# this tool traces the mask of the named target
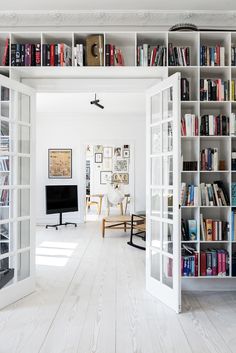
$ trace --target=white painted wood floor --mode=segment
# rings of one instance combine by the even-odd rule
[[[101,237],[99,223],[88,223],[75,229],[47,230],[40,228],[37,241],[37,292],[6,308],[0,312],[0,353],[141,353],[181,353],[236,352],[236,293],[201,293],[182,296],[184,313],[178,315],[148,294],[145,290],[144,272],[145,268],[145,253],[126,244],[127,236],[109,231],[104,241]]]

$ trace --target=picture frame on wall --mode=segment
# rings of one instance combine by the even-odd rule
[[[112,158],[113,152],[113,148],[111,147],[104,147],[103,150],[103,158]]]
[[[103,167],[102,165],[104,171],[108,170],[112,170],[113,168],[113,159],[111,158],[103,158]]]
[[[72,177],[72,149],[48,149],[48,178],[51,179],[71,179]]]
[[[103,148],[104,150],[103,145],[95,145],[94,148],[94,154],[99,153],[103,153]]]
[[[102,163],[103,161],[103,154],[101,153],[95,153],[95,163]]]
[[[130,157],[130,150],[126,149],[128,150],[124,149],[123,150],[123,158],[125,158],[129,159]]]
[[[129,173],[113,173],[112,178],[112,182],[115,183],[129,184]]]
[[[114,147],[114,157],[118,158],[121,157],[122,157],[122,148],[120,147]]]
[[[111,171],[101,171],[100,174],[100,183],[101,185],[105,185],[109,183],[111,183],[112,179],[112,176],[113,172]]]
[[[114,172],[128,172],[128,160],[126,159],[117,159],[114,164]]]

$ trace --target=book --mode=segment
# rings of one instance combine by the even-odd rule
[[[172,42],[171,44],[170,42],[168,45],[168,52],[169,66],[189,66],[191,65],[190,60],[191,55],[190,54],[190,50],[191,48],[187,46],[188,47],[173,46]]]
[[[43,44],[42,48],[42,52],[43,66],[71,66],[72,64],[72,48],[64,43],[58,43],[56,44]]]
[[[8,37],[5,42],[4,53],[2,59],[2,66],[9,66],[9,47],[10,41]]]
[[[187,221],[188,225],[188,236],[189,240],[197,240],[197,221],[194,219]]]
[[[229,275],[229,255],[227,250],[222,248],[223,249],[213,249],[207,248],[209,249],[203,250],[200,253],[200,272],[201,276],[213,276],[224,277]]]
[[[137,66],[166,66],[167,51],[165,46],[160,45],[152,46],[147,43],[143,43],[142,45],[138,45],[137,48]]]
[[[206,45],[201,46],[200,51],[200,65],[203,66],[225,66],[225,48],[221,46],[219,44],[213,47],[205,46]]]
[[[184,136],[198,136],[198,118],[194,115],[196,114],[185,114],[181,119],[181,135]]]
[[[229,80],[215,79],[200,79],[200,101],[226,101],[230,100],[230,82]]]

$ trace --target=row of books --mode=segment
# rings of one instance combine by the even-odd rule
[[[190,99],[190,87],[189,80],[186,78],[181,78],[181,100],[184,101],[189,101]]]
[[[190,47],[185,47],[173,46],[172,42],[171,44],[170,42],[168,45],[168,58],[169,66],[190,66]]]
[[[200,252],[200,272],[201,276],[217,276],[221,277],[228,276],[229,274],[229,255],[226,249],[208,249]]]
[[[232,101],[236,101],[236,82],[235,80],[231,80],[231,99]]]
[[[182,170],[185,171],[196,171],[198,168],[198,162],[196,161],[183,161],[183,165]]]
[[[215,79],[200,79],[200,100],[203,101],[225,101],[230,100],[230,82],[229,80]]]
[[[193,241],[197,240],[197,221],[194,219],[190,219],[186,220],[182,219],[181,222],[181,228],[182,240],[185,241]]]
[[[9,158],[4,156],[0,156],[0,171],[9,171]]]
[[[106,44],[105,47],[105,65],[108,66],[124,66],[125,64],[123,55],[121,49],[115,47],[115,45],[111,44]]]
[[[201,170],[206,171],[218,171],[219,169],[219,157],[218,148],[205,148],[201,150]]]
[[[235,113],[231,113],[230,116],[230,131],[231,135],[236,135],[236,117]]]
[[[41,44],[39,43],[37,44],[11,44],[11,66],[41,66]]]
[[[9,190],[7,189],[3,189],[0,193],[0,206],[9,206]]]
[[[225,241],[229,239],[229,233],[230,231],[229,226],[229,222],[213,219],[208,218],[206,219],[203,218],[203,214],[200,214],[200,228],[201,240],[206,241]]]
[[[187,277],[194,277],[198,276],[198,255],[197,251],[193,248],[184,244],[182,244],[181,255],[181,272],[182,276]]]
[[[85,66],[85,54],[84,45],[82,44],[76,44],[76,46],[74,48],[74,65],[77,66]]]
[[[236,47],[231,47],[231,64],[232,66],[236,66]]]
[[[230,125],[230,119],[224,115],[217,115],[219,116],[211,115],[203,115],[202,117],[201,115],[200,134],[202,136],[225,136],[229,135]]]
[[[67,45],[64,43],[59,43],[57,44],[43,44],[42,47],[42,58],[43,66],[71,66],[72,62],[72,52],[71,47]]]
[[[147,44],[142,44],[144,45],[139,45],[137,48],[137,66],[166,66],[166,61],[167,55],[166,51],[167,51],[165,46],[159,45],[155,46],[151,46]]]
[[[0,139],[0,150],[1,152],[8,151],[9,151],[9,137],[7,136],[1,136]]]
[[[203,66],[225,66],[225,48],[220,46],[221,45],[216,45],[215,47],[203,46],[200,47],[200,65]]]
[[[234,172],[236,169],[236,151],[232,151],[231,156],[231,168]]]
[[[198,205],[205,206],[226,206],[230,205],[230,200],[223,182],[221,181],[216,181],[212,184],[208,183],[210,184],[201,183],[199,187],[192,184],[188,184],[184,182],[181,185],[181,189],[180,202],[181,206],[200,206]]]
[[[195,116],[195,114],[185,114],[181,119],[181,135],[184,136],[197,136],[198,134],[198,117]]]

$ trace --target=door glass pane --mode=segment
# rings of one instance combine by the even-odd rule
[[[155,278],[156,280],[160,280],[160,254],[159,252],[155,250],[151,250],[151,277]]]
[[[163,185],[170,186],[174,185],[173,184],[173,157],[171,156],[164,156],[162,159],[162,163],[163,181]]]
[[[162,128],[163,128],[162,137],[163,142],[162,143],[162,151],[165,152],[172,152],[173,148],[173,126],[172,122],[166,122],[168,123],[163,123]]]
[[[157,125],[157,126],[151,128],[151,154],[157,154],[162,152],[161,149],[161,125]]]
[[[168,257],[169,256],[162,255],[162,280],[163,284],[167,285],[168,287],[173,288],[173,262],[172,258]]]
[[[151,123],[153,124],[159,121],[161,121],[162,117],[161,110],[161,94],[155,94],[151,99]]]
[[[173,236],[173,224],[167,223],[168,222],[163,222],[162,225],[163,232],[162,235],[162,250],[171,254],[173,254],[173,242],[172,244]]]
[[[6,189],[0,189],[0,218],[1,220],[6,219],[8,219],[10,216],[9,199],[9,196],[10,190]]]
[[[172,87],[167,89],[162,92],[163,102],[162,101],[163,109],[163,116],[162,118],[163,120],[171,118],[173,115],[173,105],[171,101],[172,99]]]
[[[161,157],[155,157],[151,158],[151,185],[153,185],[160,186],[162,181],[161,178]]]
[[[19,157],[18,160],[18,184],[21,185],[29,185],[30,183],[30,158],[26,157]]]
[[[10,117],[9,113],[10,114],[9,106],[9,102],[1,102],[1,116],[5,118],[9,118]]]
[[[0,260],[0,273],[1,277],[0,288],[4,288],[12,284],[14,279],[15,270],[15,263],[13,255]]]
[[[19,221],[18,224],[18,240],[17,245],[18,249],[23,249],[21,248],[29,247],[30,245],[30,220],[25,220],[23,221]]]
[[[10,150],[10,141],[9,137],[10,133],[10,126],[9,122],[3,120],[1,121],[0,122],[1,126],[0,137],[0,152],[9,152]]]
[[[12,228],[12,224],[8,223],[6,223],[0,225],[0,255],[13,251],[13,245]]]
[[[160,189],[152,189],[151,194],[151,214],[155,216],[161,217],[161,202],[162,190]]]
[[[151,220],[151,239],[151,246],[155,247],[160,249],[161,245],[160,241],[161,241],[161,221]]]
[[[18,128],[18,152],[21,153],[29,154],[30,152],[30,128],[26,126],[23,126],[19,125]]]
[[[20,281],[30,276],[30,252],[28,251],[26,251],[19,254],[18,255],[18,262],[17,275],[18,281]]]
[[[28,95],[22,94],[19,93],[19,109],[18,120],[26,123],[30,123],[30,98]]]
[[[22,189],[18,190],[18,217],[27,216],[31,215],[30,214],[30,190],[28,189]]]
[[[10,92],[9,88],[5,87],[6,86],[1,86],[1,101],[4,102],[9,101],[10,97],[9,98]]]
[[[173,219],[173,190],[165,189],[163,191],[163,218]]]

